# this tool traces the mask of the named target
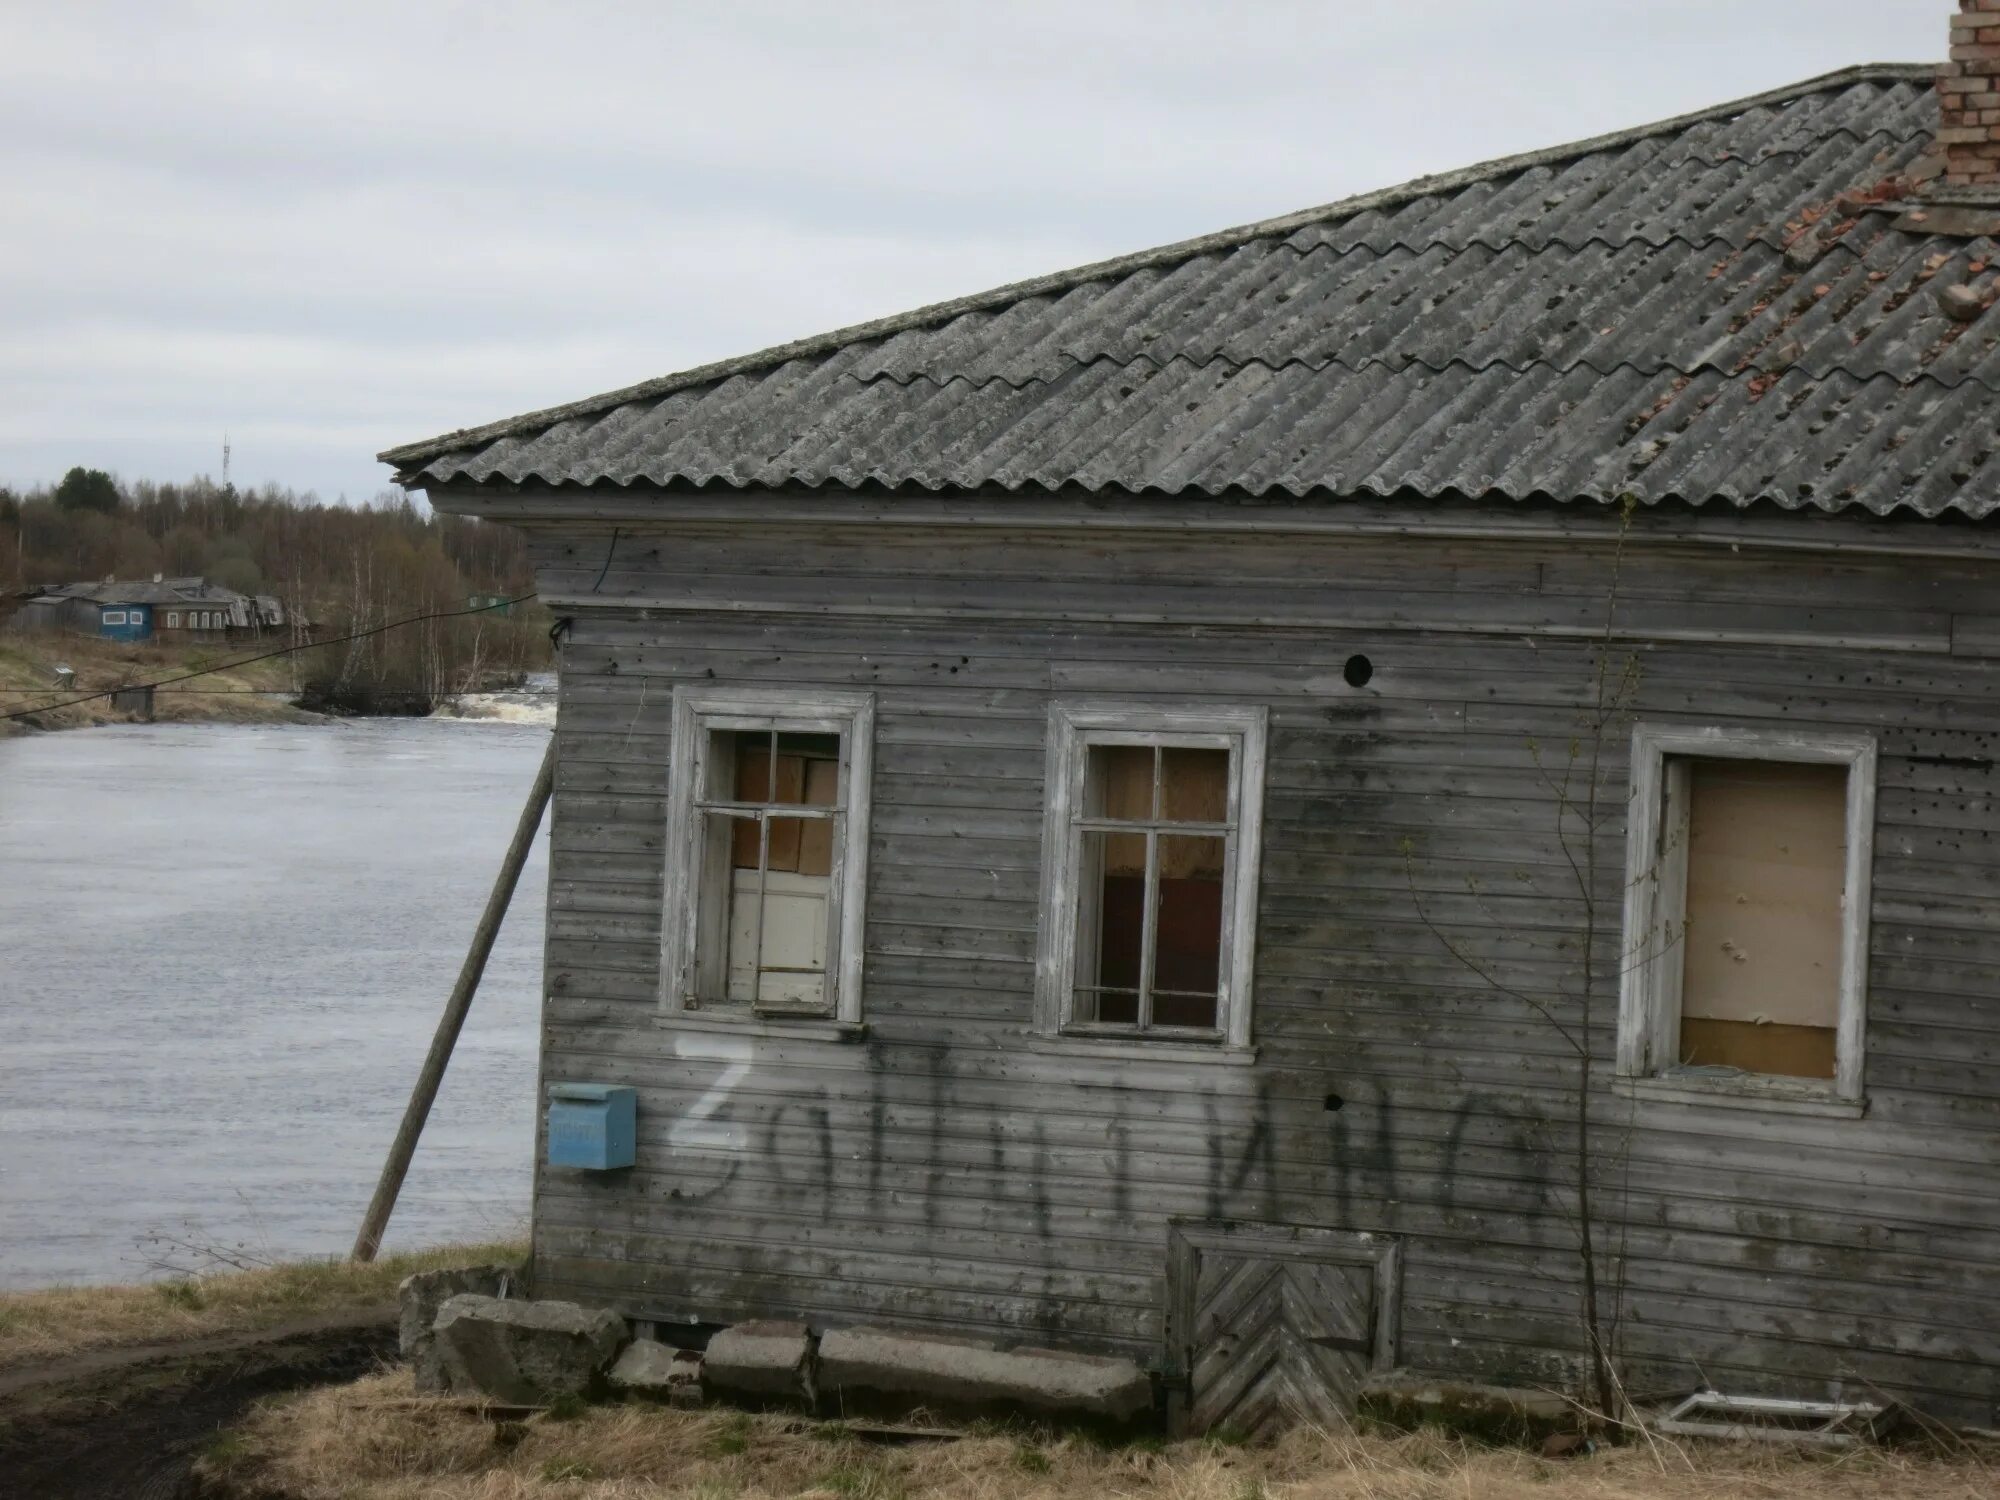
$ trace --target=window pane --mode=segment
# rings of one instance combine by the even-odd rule
[[[1226,750],[1167,747],[1162,752],[1162,818],[1169,821],[1221,823],[1227,820],[1227,801],[1229,754]]]
[[[1074,1006],[1074,1019],[1080,1022],[1113,1025],[1136,1026],[1138,1018],[1138,991],[1134,989],[1117,990],[1084,988],[1078,991]]]
[[[777,749],[780,765],[779,781],[783,790],[777,800],[795,804],[831,807],[837,804],[839,772],[840,736],[836,734],[783,733],[777,736]]]
[[[708,886],[721,910],[701,924],[713,951],[723,954],[722,968],[704,987],[704,994],[734,1003],[811,1009],[825,1005],[831,882],[827,871],[830,861],[813,850],[830,850],[832,831],[829,821],[771,818],[762,830],[756,818],[709,813],[707,847],[715,873]]]
[[[732,737],[734,741],[735,776],[731,794],[734,800],[767,804],[783,800],[797,801],[796,795],[788,799],[782,796],[784,784],[782,765],[772,752],[774,735],[767,731],[735,733]]]
[[[755,1004],[814,1007],[825,1002],[829,882],[824,878],[774,871],[766,874],[762,903],[762,922],[758,941]]]
[[[1153,790],[1156,750],[1151,746],[1099,746],[1088,747],[1084,809],[1086,817],[1146,821],[1153,817]]]
[[[831,875],[834,830],[834,820],[830,818],[798,818],[772,817],[770,821],[768,869],[823,879]]]
[[[1690,784],[1680,1060],[1688,1065],[1720,1065],[1760,1073],[1821,1078],[1834,1077],[1840,984],[1846,845],[1846,766],[1696,758],[1688,762]]]
[[[716,732],[711,764],[732,767],[722,786],[711,789],[711,795],[738,801],[774,805],[836,806],[838,802],[840,737],[836,734],[791,734],[768,731]]]
[[[1087,882],[1079,905],[1077,1018],[1084,1020],[1130,1024],[1137,1022],[1144,917],[1146,840],[1145,835],[1084,832],[1082,868]]]
[[[1222,899],[1225,841],[1222,837],[1162,836],[1159,840],[1158,902],[1155,921],[1152,1018],[1156,1025],[1213,1028],[1216,1024],[1223,909]]]
[[[710,812],[704,816],[704,867],[696,951],[699,970],[696,982],[698,997],[711,1003],[719,999],[747,1003],[753,996],[756,952],[762,920],[760,888],[762,832],[757,819]]]

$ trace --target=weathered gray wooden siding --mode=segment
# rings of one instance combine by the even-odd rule
[[[564,649],[549,944],[546,1074],[639,1087],[639,1168],[609,1181],[544,1170],[537,1185],[535,1251],[539,1286],[656,1316],[882,1318],[1036,1336],[1158,1359],[1169,1216],[1281,1221],[1407,1236],[1402,1362],[1501,1381],[1559,1378],[1578,1355],[1567,1117],[1574,1062],[1550,1027],[1449,956],[1414,906],[1507,982],[1544,993],[1571,973],[1584,910],[1558,838],[1545,767],[1559,769],[1586,701],[1611,568],[1602,541],[1088,533],[626,522],[535,525],[542,590],[574,621]],[[1609,1249],[1624,1256],[1621,1340],[1642,1388],[1717,1384],[1808,1392],[1861,1378],[1960,1420],[1992,1421],[2000,1343],[2000,658],[2000,565],[1675,546],[1666,515],[1643,515],[1624,559],[1617,615],[1643,662],[1635,708],[1649,719],[1871,730],[1882,744],[1864,1120],[1599,1098]],[[1046,708],[1058,693],[1266,703],[1273,715],[1252,1067],[1076,1055],[1029,1041]],[[880,705],[863,1042],[843,1043],[667,1031],[654,1018],[671,687],[710,680],[871,688]],[[1619,944],[1624,739],[1608,745],[1608,815],[1598,844],[1602,958]],[[1592,1037],[1607,1080],[1617,1001],[1597,997]],[[1354,652],[1376,669],[1364,690],[1341,678]],[[1911,545],[1949,545],[1947,529],[1915,526]]]

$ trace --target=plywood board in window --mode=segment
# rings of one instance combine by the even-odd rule
[[[1832,1027],[1764,1024],[1683,1015],[1681,1023],[1678,1061],[1691,1066],[1720,1065],[1762,1074],[1809,1078],[1833,1078],[1836,1065],[1836,1032]]]
[[[1691,763],[1691,807],[1688,840],[1683,1016],[1769,1024],[1834,1027],[1838,1019],[1841,962],[1842,898],[1846,858],[1846,770],[1844,766],[1698,758]]]

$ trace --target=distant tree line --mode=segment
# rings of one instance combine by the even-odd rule
[[[0,487],[0,588],[18,591],[45,584],[197,576],[240,593],[276,595],[294,622],[293,639],[326,641],[407,617],[465,610],[473,600],[531,594],[535,585],[520,534],[511,528],[428,512],[400,493],[386,493],[368,505],[331,504],[271,483],[250,491],[200,478],[185,483],[121,482],[103,471],[76,466],[57,485],[15,493]],[[532,605],[412,626],[300,655],[300,682],[320,678],[358,691],[413,692],[435,698],[508,680],[548,662],[547,613]]]

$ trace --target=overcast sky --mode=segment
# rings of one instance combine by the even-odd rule
[[[218,471],[224,431],[234,446],[233,477],[364,499],[386,485],[378,449],[1019,278],[1290,211],[1416,176],[1668,116],[1864,61],[1930,61],[1944,54],[1951,0],[1336,0],[781,3],[255,4],[0,2],[0,483],[51,481],[74,462],[158,480]]]

